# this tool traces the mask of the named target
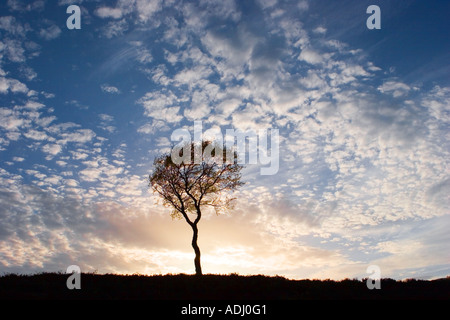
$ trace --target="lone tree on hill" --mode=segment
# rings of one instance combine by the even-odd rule
[[[154,171],[149,178],[152,189],[161,196],[164,205],[173,209],[171,215],[173,219],[185,219],[193,231],[192,246],[195,252],[194,262],[196,275],[202,275],[200,258],[201,254],[197,243],[198,235],[198,224],[202,216],[202,209],[208,206],[214,208],[217,214],[232,208],[234,198],[229,194],[245,183],[240,181],[242,165],[238,164],[237,153],[227,149],[219,144],[207,140],[201,143],[187,142],[178,147],[174,147],[170,153],[162,154],[154,159]]]

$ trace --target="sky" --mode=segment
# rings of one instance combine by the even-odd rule
[[[203,130],[210,129],[225,133],[226,129],[255,130],[279,130],[279,168],[274,175],[261,175],[261,163],[246,165],[241,179],[246,184],[235,193],[236,207],[228,213],[220,215],[207,211],[198,225],[203,272],[279,275],[294,279],[312,278],[323,279],[365,278],[369,265],[378,265],[382,278],[404,279],[409,278],[432,279],[450,275],[450,39],[449,1],[324,0],[312,1],[253,0],[243,1],[86,0],[32,1],[9,0],[0,3],[0,273],[27,273],[65,271],[69,265],[78,265],[83,272],[143,274],[194,273],[191,228],[182,220],[172,220],[169,211],[147,185],[155,156],[171,150],[171,134],[178,129],[193,130],[194,121],[201,121]],[[368,29],[366,9],[372,4],[380,7],[381,29]],[[69,29],[66,23],[71,14],[65,11],[71,4],[80,6],[81,29]]]

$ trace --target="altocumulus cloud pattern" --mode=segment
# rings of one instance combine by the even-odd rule
[[[434,278],[449,275],[450,134],[450,83],[447,3],[376,1],[381,10],[381,29],[368,29],[366,8],[373,3],[362,1],[211,1],[118,0],[114,1],[31,1],[7,0],[0,5],[0,271],[22,273],[65,270],[69,265],[79,265],[83,271],[126,273],[192,272],[192,255],[189,243],[190,231],[182,221],[172,221],[147,184],[154,157],[172,148],[171,133],[178,129],[192,130],[194,121],[202,121],[203,129],[279,130],[279,169],[274,176],[262,176],[259,164],[247,165],[242,174],[246,184],[238,191],[236,208],[228,215],[202,219],[200,242],[204,272],[254,274],[280,274],[293,278],[323,278],[366,277],[367,265],[379,265],[382,277],[402,278],[411,277]],[[80,7],[81,28],[68,30],[66,8],[74,3]]]

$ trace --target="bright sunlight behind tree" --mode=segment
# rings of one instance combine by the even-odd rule
[[[185,143],[182,148],[174,152],[163,154],[155,158],[153,173],[150,177],[150,184],[153,190],[162,197],[164,205],[173,209],[171,218],[184,218],[193,230],[192,246],[195,252],[194,260],[196,275],[202,275],[200,258],[201,254],[197,243],[198,235],[198,224],[202,216],[202,208],[211,207],[219,214],[232,208],[234,198],[230,194],[243,184],[240,173],[243,166],[238,163],[238,158],[236,153],[210,141],[204,141],[200,143]]]

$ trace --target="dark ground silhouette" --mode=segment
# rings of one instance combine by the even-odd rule
[[[156,275],[152,276],[136,275],[122,275],[85,273],[81,274],[81,290],[69,290],[65,283],[71,274],[57,273],[43,273],[32,275],[23,275],[7,274],[0,277],[0,299],[140,299],[163,300],[291,300],[304,299],[308,300],[325,299],[379,299],[383,300],[398,299],[435,299],[446,300],[450,299],[450,277],[429,281],[412,279],[401,281],[390,279],[381,279],[381,290],[368,290],[365,280],[352,280],[348,279],[339,281],[327,280],[291,280],[281,277],[271,277],[260,275],[251,276],[229,275],[204,275],[200,278],[193,275],[180,274],[176,275]]]

